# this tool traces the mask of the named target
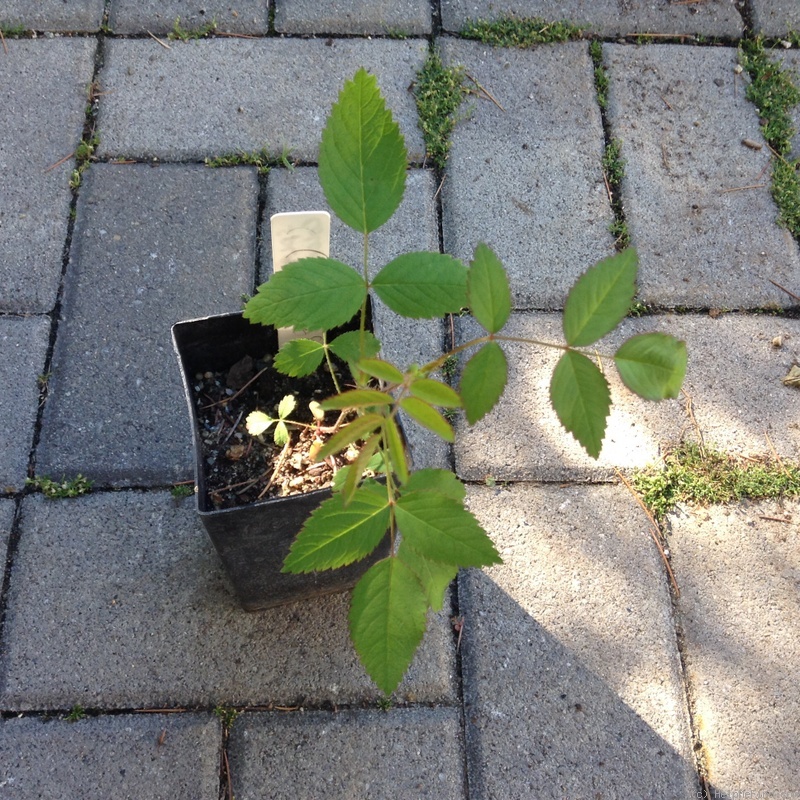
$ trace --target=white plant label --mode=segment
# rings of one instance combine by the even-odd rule
[[[311,211],[307,212],[284,212],[271,215],[271,234],[273,265],[273,271],[278,272],[286,265],[303,258],[314,257],[328,257],[330,252],[330,214],[325,211]],[[298,338],[306,338],[322,342],[322,331],[297,331],[292,328],[278,328],[278,343],[281,348],[285,342]]]

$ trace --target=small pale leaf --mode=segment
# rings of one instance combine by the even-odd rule
[[[591,457],[597,458],[600,452],[611,402],[609,387],[605,378],[595,364],[583,354],[571,350],[564,353],[555,368],[551,379],[550,390],[551,403],[563,427],[574,436]]]
[[[296,406],[296,401],[293,395],[290,394],[283,397],[278,406],[278,412],[280,419],[287,419],[292,413]]]
[[[265,432],[275,421],[275,420],[264,413],[260,411],[252,411],[246,419],[246,429],[251,436],[258,436]]]
[[[286,425],[281,419],[277,423],[273,434],[275,443],[280,446],[285,446],[289,441],[289,433]]]

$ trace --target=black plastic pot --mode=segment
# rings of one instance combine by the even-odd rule
[[[319,595],[344,591],[351,588],[371,565],[388,554],[390,546],[388,536],[371,556],[354,564],[335,570],[299,575],[281,574],[281,567],[293,541],[308,517],[331,493],[331,489],[317,490],[306,494],[265,500],[237,508],[215,509],[208,496],[199,432],[192,387],[194,375],[199,372],[227,370],[247,354],[256,359],[277,351],[277,333],[273,328],[251,324],[239,312],[180,322],[172,327],[173,343],[178,356],[192,427],[195,458],[196,502],[199,516],[224,565],[243,608],[249,611],[260,610]]]

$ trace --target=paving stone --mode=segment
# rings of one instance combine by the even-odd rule
[[[504,110],[484,99],[471,103],[472,110],[454,131],[446,179],[442,188],[444,251],[469,261],[478,242],[484,241],[495,250],[509,273],[515,308],[560,308],[573,281],[585,268],[613,252],[613,239],[607,228],[613,220],[601,169],[604,139],[593,79],[593,70],[585,42],[527,50],[495,49],[474,42],[444,41],[441,53],[447,64],[459,64],[497,99]]]
[[[373,274],[384,265],[403,253],[424,250],[439,252],[438,225],[434,196],[436,187],[432,173],[421,170],[412,170],[408,173],[404,199],[397,212],[386,224],[370,235],[370,267]],[[265,281],[271,273],[272,255],[268,236],[270,216],[274,213],[291,211],[328,210],[331,214],[331,256],[350,264],[359,269],[363,259],[363,238],[339,220],[330,210],[319,183],[316,168],[296,168],[291,171],[280,169],[272,170],[268,178],[264,220],[262,224],[266,243],[261,269],[261,280]],[[377,299],[373,298],[373,322],[376,335],[383,342],[383,354],[403,369],[414,363],[423,364],[435,359],[442,353],[444,333],[441,320],[407,320],[393,313]],[[444,442],[418,426],[404,416],[404,423],[413,462],[419,468],[429,466],[444,467],[448,462],[448,449]]]
[[[53,166],[72,153],[81,139],[85,116],[86,88],[92,79],[95,44],[93,40],[75,38],[48,40],[7,40],[8,53],[1,53],[3,66],[0,75],[0,166],[3,176],[3,190],[0,194],[0,287],[0,311],[41,313],[50,311],[54,306],[62,270],[62,256],[68,229],[71,195],[69,183],[75,160],[69,157],[57,167]]]
[[[611,389],[612,408],[600,458],[594,462],[561,427],[549,401],[549,382],[560,352],[539,350],[522,343],[503,344],[510,364],[507,390],[494,410],[471,429],[459,418],[455,447],[457,471],[463,479],[483,481],[488,474],[497,480],[600,480],[613,478],[615,467],[627,469],[656,463],[664,447],[694,434],[695,425],[685,411],[685,398],[654,403],[639,399],[624,388],[609,360],[615,349],[631,335],[658,330],[686,341],[690,360],[684,387],[692,402],[692,412],[706,443],[722,450],[754,455],[776,451],[783,457],[800,457],[800,392],[781,383],[794,362],[800,362],[800,322],[787,318],[730,314],[714,319],[707,316],[669,315],[624,320],[619,330],[598,345]],[[561,315],[515,314],[503,334],[558,343],[562,338]],[[481,332],[472,320],[460,319],[458,340],[464,343]],[[779,348],[771,343],[779,336],[784,343]]]
[[[200,159],[209,156],[266,149],[276,158],[286,151],[303,161],[315,161],[322,130],[329,111],[343,85],[362,65],[374,73],[406,139],[413,160],[422,161],[423,147],[414,100],[408,88],[425,58],[428,43],[423,40],[380,40],[218,39],[172,42],[168,51],[153,40],[112,40],[107,43],[105,64],[98,78],[104,90],[98,121],[101,143],[98,152],[105,156],[157,157],[162,160]]]
[[[74,500],[46,500],[38,494],[24,499],[19,542],[8,596],[0,670],[0,708],[15,710],[71,708],[76,702],[87,708],[214,707],[218,705],[374,704],[381,695],[364,673],[347,634],[348,593],[333,595],[257,613],[245,613],[234,601],[209,540],[197,521],[191,500],[176,502],[167,492],[92,492]],[[400,702],[454,703],[454,642],[446,612],[432,618],[426,638],[396,696]]]
[[[85,718],[75,722],[34,717],[7,719],[0,722],[0,795],[18,800],[32,800],[36,798],[79,797],[83,800],[138,800],[143,797],[156,799],[195,798],[199,800],[216,800],[219,792],[219,757],[221,730],[219,721],[211,714],[131,714]]]
[[[792,77],[795,86],[800,87],[800,52],[796,51],[790,51],[779,55],[779,62],[783,68],[789,71]],[[792,141],[792,147],[789,157],[792,159],[800,159],[800,105],[796,105],[790,111],[792,121],[795,131]],[[800,28],[800,21],[797,27]]]
[[[492,0],[486,3],[475,0],[441,0],[442,26],[447,31],[459,31],[469,19],[495,19],[509,15],[521,18],[540,18],[551,22],[565,20],[582,27],[585,31],[608,36],[640,33],[701,34],[707,36],[740,37],[743,29],[742,19],[734,3],[727,0],[710,0],[701,4],[664,3],[657,0],[639,0],[635,2],[615,0],[566,0],[556,3],[545,0]]]
[[[233,727],[229,747],[229,758],[235,796],[243,800],[310,800],[314,798],[411,798],[437,798],[459,800],[464,797],[463,750],[461,726],[457,708],[396,708],[389,711],[361,711],[249,714],[239,717]]]
[[[770,153],[761,136],[756,109],[745,98],[744,80],[736,76],[737,52],[734,48],[706,48],[658,45],[643,47],[605,44],[603,51],[610,81],[608,113],[613,136],[621,139],[625,166],[622,196],[632,240],[640,255],[639,296],[643,302],[670,306],[752,308],[774,303],[788,305],[786,295],[769,283],[769,278],[787,286],[800,284],[800,255],[790,235],[776,225],[777,210],[769,190]],[[744,145],[743,139],[762,144],[760,151]]]
[[[68,4],[62,0],[37,0],[33,3],[28,0],[4,0],[3,7],[0,11],[0,26],[11,29],[21,27],[27,30],[46,31],[96,31],[100,28],[104,11],[104,0],[72,0]]]
[[[9,499],[0,499],[0,564],[5,565],[5,561],[7,553],[7,547],[11,531],[15,509],[15,505],[13,501]]]
[[[508,489],[472,487],[467,494],[470,507],[497,545],[505,564],[484,571],[466,570],[459,578],[460,613],[464,616],[462,651],[467,748],[471,790],[476,796],[517,798],[610,797],[694,798],[696,789],[688,722],[667,581],[661,559],[650,537],[647,518],[623,487],[517,485]]]
[[[678,601],[684,640],[687,671],[694,702],[694,718],[715,797],[791,797],[797,786],[797,731],[800,727],[800,698],[796,689],[800,680],[800,603],[798,599],[800,504],[796,499],[696,509],[684,508],[670,516],[672,563],[682,592]]]
[[[752,12],[754,27],[757,32],[769,37],[771,36],[778,37],[787,35],[791,31],[797,31],[800,27],[800,6],[793,0],[752,0]]]
[[[50,321],[47,317],[22,317],[0,316],[0,492],[20,490],[24,487],[38,409],[39,397],[38,377],[44,372],[45,357],[49,339]]]
[[[251,292],[254,278],[256,215],[258,188],[255,168],[213,170],[200,166],[96,165],[87,171],[80,197],[63,307],[52,366],[52,375],[36,466],[38,474],[82,473],[102,485],[161,485],[190,477],[193,461],[187,413],[177,362],[171,346],[170,326],[179,320],[241,309],[241,294]]]
[[[269,31],[268,9],[267,4],[258,0],[243,0],[232,3],[227,0],[190,0],[152,0],[145,2],[138,0],[114,0],[110,7],[108,25],[113,32],[119,34],[133,34],[147,32],[162,35],[172,32],[177,25],[185,32],[201,31],[210,25],[216,25],[216,31],[221,32],[256,34],[265,34]]]
[[[386,34],[403,36],[431,33],[431,6],[427,0],[402,0],[396,3],[389,0],[338,0],[334,3],[319,4],[313,0],[280,0],[276,3],[275,16],[275,30],[281,33],[299,33],[370,34]]]

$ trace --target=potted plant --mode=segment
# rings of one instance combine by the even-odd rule
[[[349,618],[351,639],[367,672],[382,691],[391,694],[402,678],[425,632],[428,609],[441,609],[445,592],[460,567],[482,567],[501,562],[493,543],[464,504],[465,488],[451,471],[436,469],[413,470],[408,463],[399,422],[400,412],[449,442],[455,438],[449,410],[459,410],[472,425],[494,407],[505,389],[507,372],[503,330],[512,308],[506,272],[489,246],[479,244],[469,265],[441,252],[412,252],[397,257],[371,277],[367,270],[369,236],[393,215],[403,196],[407,163],[404,140],[372,76],[361,68],[345,85],[326,122],[319,153],[319,178],[332,211],[364,237],[364,261],[358,270],[332,258],[306,257],[273,274],[248,303],[232,334],[219,330],[214,337],[235,338],[251,329],[266,342],[277,328],[326,331],[320,340],[297,338],[282,346],[274,365],[295,381],[331,367],[332,354],[347,365],[347,375],[319,405],[323,412],[351,415],[320,442],[313,455],[317,463],[349,450],[351,462],[338,468],[333,491],[304,505],[307,517],[282,561],[281,574],[319,577],[355,567],[362,573],[353,591]],[[599,455],[611,402],[607,381],[591,356],[581,351],[615,329],[628,312],[634,297],[637,266],[636,253],[630,248],[590,268],[572,287],[563,312],[564,341],[551,344],[563,351],[552,376],[549,398],[564,428],[595,458]],[[393,312],[411,318],[438,318],[467,308],[486,334],[459,345],[426,365],[396,365],[381,358],[380,344],[367,325],[370,292],[378,296]],[[612,356],[622,380],[629,389],[649,401],[678,396],[687,364],[685,343],[659,332],[630,337]],[[463,360],[457,387],[433,376],[454,354]],[[288,414],[265,410],[275,429]],[[213,354],[217,345],[211,338],[204,346]],[[341,327],[354,320],[352,330],[341,333]]]

